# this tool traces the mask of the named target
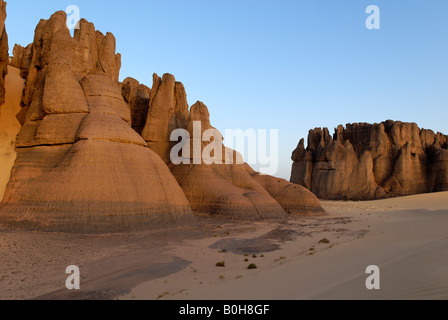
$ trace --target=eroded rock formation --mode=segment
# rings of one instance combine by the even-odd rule
[[[20,76],[20,71],[17,69],[10,66],[8,68],[8,73],[5,78],[5,87],[6,91],[5,98],[5,104],[0,107],[0,202],[3,198],[6,186],[10,178],[11,170],[14,164],[16,158],[15,143],[17,135],[20,130],[21,126],[16,117],[21,108],[20,105],[24,81]]]
[[[179,128],[186,129],[189,113],[186,93],[182,83],[175,81],[174,75],[168,74],[164,74],[162,78],[155,74],[153,76],[153,85],[150,92],[150,99],[146,122],[141,134],[150,148],[160,155],[165,162],[169,164],[169,152],[174,144],[170,141],[170,137],[173,130]]]
[[[204,141],[201,134],[212,128],[208,108],[200,101],[189,108],[184,86],[168,73],[160,77],[154,73],[152,89],[131,78],[118,83],[121,56],[115,53],[115,37],[109,33],[105,35],[95,29],[94,25],[82,19],[72,38],[66,26],[66,14],[58,11],[48,20],[41,20],[36,28],[34,42],[26,47],[15,46],[11,66],[25,81],[17,118],[22,126],[15,142],[17,156],[0,210],[0,222],[6,226],[48,231],[89,232],[107,232],[154,228],[191,221],[194,213],[244,219],[282,218],[292,214],[325,214],[316,197],[306,189],[286,181],[254,172],[235,151],[225,147],[219,132],[215,141]],[[175,129],[184,129],[190,135],[186,142],[192,150],[186,157],[190,163],[173,164],[170,155],[172,148],[179,143],[170,139]],[[219,146],[213,157],[230,155],[234,161],[225,164],[218,162],[209,164],[201,156],[203,151],[215,145]],[[199,136],[194,125],[200,123]],[[193,151],[197,146],[199,155]]]
[[[7,68],[9,61],[9,54],[8,37],[6,31],[5,25],[6,15],[6,3],[4,0],[0,0],[0,106],[5,103],[5,77],[7,73]]]
[[[158,76],[154,75],[155,85],[151,90],[151,98],[159,94],[166,102],[161,104],[155,109],[149,109],[147,122],[142,134],[149,142],[149,146],[161,155],[169,165],[172,173],[179,183],[186,195],[193,210],[196,214],[251,219],[287,217],[288,213],[297,214],[321,214],[325,213],[316,197],[304,188],[296,187],[286,181],[274,187],[275,183],[270,184],[266,182],[276,178],[265,176],[261,176],[250,168],[235,151],[224,146],[221,135],[210,123],[210,114],[205,104],[199,101],[192,105],[189,111],[184,87],[170,75],[164,75],[161,82],[169,84],[162,87]],[[187,129],[189,139],[186,143],[189,147],[189,163],[173,164],[168,157],[174,143],[161,141],[174,129]],[[202,156],[204,149],[213,147],[210,143],[214,143],[220,155],[210,152],[213,157],[214,163],[208,164]],[[210,129],[215,130],[214,141],[204,141],[203,136],[204,132]],[[147,136],[152,133],[155,137],[159,132],[159,139],[158,143],[151,143]],[[164,120],[155,122],[157,126],[153,126],[153,119],[159,117]],[[199,132],[195,132],[194,123],[201,125]],[[232,159],[231,163],[225,162],[227,153],[227,159]],[[150,102],[150,106],[158,105]]]
[[[266,190],[251,177],[244,163],[222,164],[205,164],[201,154],[207,145],[202,139],[202,133],[206,130],[212,128],[209,121],[209,113],[207,107],[200,101],[191,107],[187,124],[190,140],[190,164],[171,165],[170,169],[185,193],[194,212],[198,214],[215,215],[227,217],[253,219],[286,217],[287,213],[283,209],[269,194]],[[193,121],[201,122],[201,133],[199,137],[193,135]],[[201,153],[198,160],[193,148],[195,143],[199,144]],[[234,151],[224,147],[221,141],[216,141],[220,145],[222,153]]]
[[[145,125],[149,107],[150,95],[151,90],[146,86],[140,83],[136,80],[132,78],[128,77],[123,81],[122,86],[122,93],[123,97],[128,104],[130,108],[131,114],[132,128],[140,135]]]
[[[160,157],[148,148],[144,139],[131,128],[130,108],[123,99],[118,79],[121,57],[115,53],[115,38],[109,33],[104,36],[85,20],[81,20],[79,28],[72,39],[66,25],[66,16],[64,12],[57,12],[48,20],[41,20],[37,27],[29,58],[30,62],[22,99],[23,108],[19,116],[23,123],[16,144],[18,154],[0,211],[0,217],[3,224],[31,229],[79,232],[94,232],[145,229],[175,224],[190,219],[192,215],[187,199],[169,170]]]
[[[282,207],[287,213],[294,215],[320,215],[325,214],[324,210],[320,204],[318,198],[305,187],[292,183],[282,179],[267,175],[263,175],[255,171],[247,165],[246,166],[248,171],[252,178],[262,186]]]
[[[31,61],[32,44],[30,44],[26,47],[23,47],[17,44],[16,44],[13,49],[13,56],[10,62],[10,66],[11,66],[20,70],[20,74],[22,78],[26,79],[30,65]]]
[[[323,199],[352,199],[357,200],[378,199],[393,196],[401,196],[422,193],[448,190],[448,136],[425,129],[419,129],[416,123],[396,122],[389,120],[378,124],[369,124],[363,123],[347,124],[346,128],[339,126],[331,137],[327,128],[310,130],[308,138],[308,145],[305,150],[303,138],[292,155],[293,165],[292,169],[291,182],[304,186]]]

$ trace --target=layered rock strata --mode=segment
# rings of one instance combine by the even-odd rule
[[[182,188],[194,212],[200,215],[210,215],[237,218],[244,218],[255,219],[288,217],[288,213],[297,214],[321,214],[325,213],[316,197],[304,188],[298,187],[286,181],[279,183],[268,183],[278,178],[263,176],[256,173],[244,162],[239,154],[223,145],[222,136],[210,123],[210,116],[209,111],[205,104],[199,101],[189,108],[184,87],[181,82],[176,82],[174,76],[166,74],[161,78],[155,74],[152,89],[151,87],[146,121],[141,135],[148,143],[149,147],[159,154],[169,166],[174,176]],[[185,162],[172,164],[171,157],[172,148],[179,143],[172,141],[171,133],[177,129],[184,129],[188,134],[188,141],[184,141],[188,146],[189,151]],[[213,152],[204,152],[213,156],[213,161],[204,161],[203,157],[204,149],[214,149],[221,154],[218,158]],[[211,129],[215,131],[213,142],[203,138],[204,132]],[[122,88],[127,88],[131,82],[135,88],[138,84],[128,79]],[[124,90],[125,99],[131,101],[133,97],[128,95],[129,90]],[[136,113],[139,118],[134,121],[141,123],[140,113]],[[233,160],[226,163],[226,155]],[[195,122],[198,127],[199,132],[195,132]]]

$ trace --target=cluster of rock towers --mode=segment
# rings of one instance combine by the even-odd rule
[[[6,32],[3,28],[0,44],[0,68],[5,75],[8,67],[20,69],[20,75],[25,81],[21,102],[21,110],[17,115],[21,128],[15,143],[17,156],[0,208],[0,223],[9,227],[48,231],[79,232],[108,232],[151,229],[187,223],[202,215],[241,219],[283,218],[296,214],[325,214],[316,197],[305,188],[277,178],[256,173],[246,164],[171,164],[169,156],[171,147],[170,132],[180,128],[191,131],[193,121],[200,121],[202,129],[212,128],[207,107],[201,101],[189,107],[184,86],[171,75],[154,76],[152,89],[131,78],[118,82],[122,56],[116,53],[115,38],[111,33],[104,34],[96,30],[93,24],[83,19],[72,37],[66,26],[66,13],[57,11],[50,19],[40,21],[35,31],[34,41],[26,47],[15,45],[13,58],[9,62]],[[5,86],[0,80],[0,100],[4,96]],[[224,147],[224,152],[235,152]],[[201,142],[203,148],[208,143]]]
[[[330,136],[328,129],[317,128],[309,132],[307,148],[305,150],[303,138],[292,155],[293,164],[291,178],[291,182],[304,186],[322,199],[351,200],[370,200],[391,197],[441,191],[448,191],[448,136],[441,133],[435,133],[431,130],[418,128],[417,124],[389,120],[378,124],[356,123],[336,128],[334,134]]]

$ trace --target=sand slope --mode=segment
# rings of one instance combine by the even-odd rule
[[[16,154],[14,145],[16,137],[21,127],[20,123],[16,118],[16,114],[21,110],[20,103],[24,82],[24,81],[20,76],[20,70],[9,66],[8,69],[8,74],[5,79],[6,97],[6,101],[4,105],[0,107],[0,200],[3,198],[6,186],[9,180],[12,167],[16,158]]]
[[[448,192],[432,193],[384,200],[363,202],[346,202],[322,201],[323,205],[332,217],[349,217],[353,220],[343,227],[348,230],[356,230],[361,223],[369,232],[354,241],[342,242],[334,236],[330,237],[332,244],[322,251],[318,245],[312,255],[297,255],[297,249],[305,239],[295,240],[295,248],[286,246],[278,253],[288,257],[284,264],[267,266],[251,272],[241,273],[245,276],[224,281],[191,286],[184,290],[163,296],[167,299],[216,299],[220,300],[243,299],[276,299],[285,300],[308,299],[448,299],[448,237],[446,232],[448,225]],[[365,284],[367,277],[365,270],[368,265],[378,265],[381,273],[381,290],[367,290]],[[155,282],[149,282],[136,287],[125,299],[145,298],[154,299],[152,293]],[[319,233],[311,236],[317,240],[323,235]],[[170,277],[166,277],[162,283],[170,283]],[[315,225],[322,225],[325,219]],[[165,286],[160,285],[159,292]]]

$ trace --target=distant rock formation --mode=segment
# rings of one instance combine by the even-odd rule
[[[17,44],[16,44],[13,49],[13,56],[10,62],[10,66],[11,66],[20,70],[20,74],[22,78],[26,79],[28,74],[29,66],[31,61],[31,57],[30,56],[32,52],[32,44],[30,44],[26,47],[25,48]]]
[[[57,12],[48,20],[41,20],[37,28],[29,59],[30,63],[22,99],[23,106],[20,118],[23,124],[16,142],[18,154],[0,211],[1,222],[6,225],[38,230],[84,232],[123,231],[137,229],[145,229],[180,223],[193,217],[187,199],[169,170],[160,157],[148,148],[146,142],[130,126],[131,116],[129,107],[123,99],[118,81],[121,57],[115,53],[115,37],[109,33],[105,35],[95,30],[94,25],[84,20],[80,20],[80,29],[76,30],[73,39],[66,27],[66,16],[64,12]]]
[[[264,188],[281,206],[287,213],[294,215],[319,215],[326,214],[325,210],[321,206],[317,197],[307,189],[305,187],[297,185],[282,179],[267,175],[263,175],[255,171],[247,165],[245,166],[252,178]]]
[[[174,144],[170,140],[171,131],[178,128],[186,129],[188,117],[188,106],[186,93],[183,84],[176,81],[173,75],[169,74],[164,74],[162,78],[155,74],[153,76],[153,85],[150,94],[150,102],[145,126],[141,134],[143,138],[147,141],[150,148],[160,155],[165,162],[169,164],[169,153],[171,148]]]
[[[292,167],[291,182],[304,186],[323,199],[342,199],[365,200],[448,190],[448,136],[425,129],[419,129],[415,123],[396,122],[389,120],[378,124],[357,123],[353,124],[347,124],[346,128],[339,126],[331,137],[327,128],[310,130],[308,138],[308,145],[305,150],[303,138],[292,154],[293,165]]]
[[[5,77],[7,73],[7,68],[9,61],[9,54],[8,37],[6,31],[5,25],[6,15],[7,17],[6,10],[6,3],[4,0],[0,0],[0,106],[5,103]]]

